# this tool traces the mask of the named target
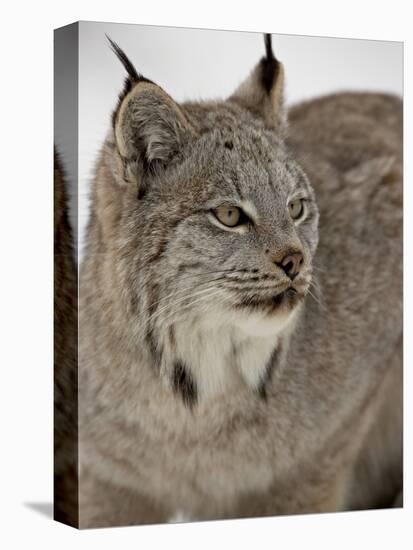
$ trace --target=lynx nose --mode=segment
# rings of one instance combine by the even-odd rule
[[[286,255],[281,262],[276,264],[285,272],[288,277],[292,280],[299,274],[302,268],[304,262],[303,255],[299,252]]]

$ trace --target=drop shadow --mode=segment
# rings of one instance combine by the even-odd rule
[[[30,509],[50,519],[53,519],[53,503],[51,502],[25,502],[24,505],[25,506]]]

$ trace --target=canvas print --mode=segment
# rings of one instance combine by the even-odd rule
[[[402,43],[83,22],[55,30],[55,228],[55,519],[76,527],[88,528],[390,508],[403,506],[402,415],[403,338],[402,253],[403,190],[402,144]]]

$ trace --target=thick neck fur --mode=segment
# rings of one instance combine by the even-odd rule
[[[190,317],[171,326],[166,337],[162,349],[162,374],[171,381],[176,394],[191,406],[200,401],[204,402],[225,393],[247,388],[265,398],[267,385],[275,372],[280,373],[297,315],[293,314],[281,322],[255,316],[246,322],[241,322],[235,318],[232,322],[216,313],[211,313],[201,317]],[[259,334],[260,328],[264,330]]]
[[[101,324],[114,327],[128,343],[127,347],[138,362],[138,368],[151,377],[155,373],[160,387],[164,387],[173,399],[184,403],[189,412],[199,406],[205,406],[222,396],[250,395],[265,401],[269,384],[281,374],[297,323],[304,310],[304,303],[297,307],[290,313],[281,318],[266,316],[262,313],[237,312],[229,317],[226,313],[206,308],[204,314],[194,313],[178,318],[166,326],[152,330],[150,341],[143,314],[137,318],[124,314],[128,307],[119,283],[110,287],[102,286],[99,298],[95,297],[95,315],[101,318]],[[89,259],[94,262],[95,281],[110,279],[113,263],[109,252],[105,262],[99,253]],[[144,301],[134,307],[143,312],[147,309]],[[113,361],[118,357],[118,350],[116,346]]]

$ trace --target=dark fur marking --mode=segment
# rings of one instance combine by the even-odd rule
[[[246,301],[242,300],[243,305],[254,305],[266,307],[269,305],[277,306],[278,296],[280,296],[279,300],[281,303],[282,299],[281,294],[274,297],[264,298],[259,297],[257,293],[263,290],[271,290],[273,287],[261,288],[254,285],[249,286],[246,284],[237,284],[239,285],[233,284],[235,285],[224,285],[231,290],[237,290],[254,293],[254,297],[249,298],[245,298]],[[249,279],[244,282],[247,283],[251,280]]]
[[[304,296],[289,288],[288,290],[280,293],[270,298],[263,298],[255,294],[254,296],[244,297],[233,307],[240,308],[245,308],[262,311],[271,314],[278,310],[281,306],[290,308],[295,306],[299,302],[303,300]],[[231,287],[231,289],[243,291],[247,291],[247,289],[240,286],[239,288],[235,287]],[[251,287],[251,291],[257,291],[257,288]]]
[[[147,188],[146,186],[141,184],[142,185],[139,185],[137,196],[138,200],[139,200],[143,199],[146,194],[147,190]]]
[[[172,352],[175,352],[176,350],[176,340],[174,327],[171,324],[169,327],[169,339]]]
[[[165,250],[169,242],[169,240],[164,234],[159,240],[159,245],[157,249],[148,260],[148,265],[152,264],[157,261],[162,257]]]
[[[266,274],[259,276],[251,276],[243,278],[234,276],[228,277],[230,276],[225,275],[226,282],[233,283],[239,283],[234,285],[230,288],[238,288],[242,289],[243,288],[247,289],[247,288],[255,291],[261,288],[254,286],[247,286],[250,282],[266,281],[270,280],[274,281],[278,281],[279,277],[275,276],[265,275]],[[271,287],[266,287],[269,288]]]
[[[234,173],[231,178],[232,183],[233,183],[236,190],[241,200],[245,199],[244,198],[240,185],[238,179],[237,174]]]
[[[195,269],[199,268],[203,266],[203,264],[199,262],[193,262],[195,263],[184,264],[180,264],[178,268],[178,273],[181,273],[186,271],[187,270],[191,269]]]
[[[195,383],[187,368],[181,361],[177,361],[174,365],[173,376],[173,387],[175,392],[181,395],[183,401],[185,405],[192,408],[195,404],[197,400],[197,391]]]
[[[148,287],[148,300],[149,304],[148,311],[150,318],[154,314],[157,308],[158,297],[159,293],[159,285],[157,284],[151,285],[153,286]]]
[[[258,393],[261,398],[265,401],[267,400],[267,388],[271,381],[274,370],[278,362],[281,352],[281,343],[273,351],[267,364],[263,375],[258,388]]]
[[[264,37],[266,53],[266,56],[262,58],[260,63],[261,67],[261,81],[264,88],[269,95],[276,81],[279,73],[280,65],[279,61],[276,59],[272,50],[271,35],[269,34],[265,34]]]
[[[147,263],[149,265],[157,261],[162,258],[167,247],[171,239],[173,234],[178,226],[186,220],[185,216],[180,218],[178,217],[168,225],[163,228],[164,230],[162,234],[159,239],[159,246],[157,250],[153,253],[151,257],[149,257]]]
[[[162,357],[162,353],[157,346],[156,339],[154,335],[154,331],[152,326],[150,322],[149,323],[146,331],[145,338],[148,346],[158,366],[160,366]],[[153,285],[148,288],[148,309],[149,321],[155,313],[157,309],[158,303],[158,297],[159,289],[158,285]]]
[[[208,256],[206,255],[206,251],[195,246],[192,242],[186,240],[183,244],[186,250],[193,252],[200,255],[201,256],[205,259],[209,257],[210,258],[212,258],[212,256]],[[225,258],[222,263],[224,263],[228,260]]]
[[[138,297],[134,294],[133,293],[130,299],[130,303],[131,311],[133,314],[137,314],[138,310],[139,301]]]
[[[154,332],[152,328],[148,328],[148,329],[145,336],[147,343],[151,353],[152,354],[156,364],[157,369],[158,367],[159,369],[162,361],[162,351],[160,351],[156,343],[155,337],[154,336]]]

